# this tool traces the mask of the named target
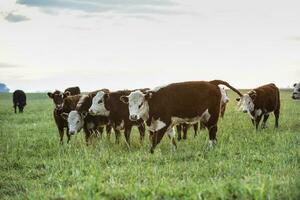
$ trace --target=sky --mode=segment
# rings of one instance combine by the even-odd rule
[[[198,0],[56,0],[0,0],[0,82],[5,83],[11,90],[22,89],[27,92],[61,90],[71,86],[80,86],[82,91],[92,91],[97,89],[106,88],[113,90],[152,87],[180,81],[221,79],[226,81],[237,88],[253,88],[273,81],[278,87],[290,87],[300,79],[300,0],[254,0],[250,1],[232,0],[212,0],[208,1]]]

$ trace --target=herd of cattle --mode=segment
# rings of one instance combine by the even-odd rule
[[[114,129],[116,143],[119,143],[121,132],[119,131],[124,130],[126,143],[130,146],[130,135],[133,125],[138,127],[141,142],[144,138],[147,124],[149,131],[149,137],[151,144],[150,152],[153,153],[155,148],[160,142],[163,136],[167,134],[171,140],[173,147],[176,148],[175,132],[174,127],[176,126],[178,134],[178,140],[181,140],[181,131],[183,131],[183,139],[187,138],[187,130],[192,125],[196,136],[199,122],[201,128],[207,128],[209,135],[209,146],[216,144],[217,125],[219,117],[223,117],[225,112],[226,106],[229,100],[225,89],[219,85],[223,85],[234,91],[238,96],[237,100],[240,107],[244,113],[248,113],[253,124],[258,129],[261,119],[264,118],[261,127],[265,128],[270,113],[273,112],[275,117],[275,127],[278,127],[278,122],[280,110],[280,99],[279,90],[274,83],[269,84],[258,87],[245,94],[243,94],[228,83],[220,80],[215,80],[211,81],[195,81],[174,83],[152,89],[147,88],[131,90],[110,91],[107,89],[102,89],[86,94],[82,94],[79,87],[74,87],[68,88],[63,92],[57,90],[53,92],[47,92],[48,96],[52,99],[55,106],[53,111],[54,119],[58,129],[60,137],[60,142],[63,143],[64,132],[65,128],[68,142],[73,134],[80,132],[83,128],[87,145],[90,137],[93,134],[102,136],[105,127],[108,138]],[[26,104],[26,96],[24,92],[20,90],[16,90],[13,94],[14,109],[19,108],[19,112],[23,112],[23,109]],[[293,99],[300,99],[300,83],[294,84]]]

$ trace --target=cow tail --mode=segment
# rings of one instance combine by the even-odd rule
[[[235,88],[228,83],[224,81],[220,80],[215,80],[208,82],[212,84],[219,86],[217,85],[224,85],[231,89],[232,90],[240,96],[240,97],[243,96],[240,91]]]

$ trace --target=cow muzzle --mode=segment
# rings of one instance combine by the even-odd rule
[[[74,135],[75,133],[75,131],[69,131],[70,136],[71,135]]]
[[[138,120],[138,116],[136,115],[130,115],[129,118],[131,121],[137,121]]]
[[[243,113],[247,113],[248,111],[247,110],[243,110]]]
[[[89,114],[93,115],[97,115],[96,114],[92,109],[89,109]]]
[[[290,98],[295,99],[299,99],[300,95],[297,93],[293,93],[292,97]]]

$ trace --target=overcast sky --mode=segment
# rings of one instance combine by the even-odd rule
[[[84,91],[89,91],[102,88],[117,89],[151,87],[168,83],[189,80],[202,80],[221,79],[227,81],[237,88],[252,88],[272,81],[280,87],[287,87],[300,80],[300,0],[279,1],[275,0],[254,0],[250,1],[232,0],[212,0],[208,1],[192,0],[39,0],[0,0],[0,81],[6,84],[11,90],[20,89],[27,91],[44,91],[64,88],[77,85]]]

